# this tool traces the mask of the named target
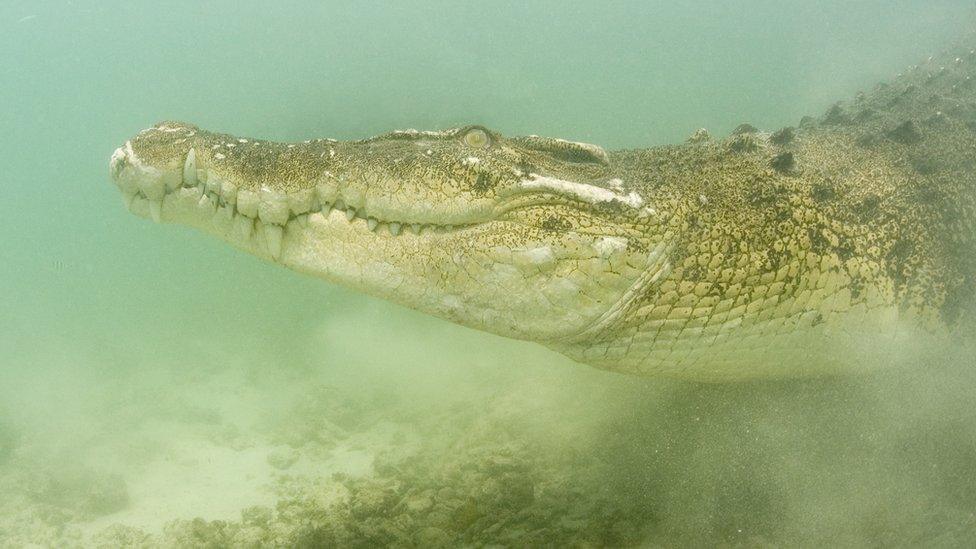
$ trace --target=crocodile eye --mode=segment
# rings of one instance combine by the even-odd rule
[[[484,130],[475,128],[469,131],[464,135],[463,140],[466,145],[472,148],[484,148],[488,146],[490,142],[490,139],[488,135]]]

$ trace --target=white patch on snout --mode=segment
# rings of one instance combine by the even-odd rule
[[[528,190],[547,190],[562,194],[570,195],[584,202],[594,204],[618,201],[633,208],[637,208],[643,205],[643,200],[637,193],[633,192],[625,195],[608,189],[587,184],[531,174],[520,182],[520,188]]]
[[[161,171],[156,168],[143,163],[139,157],[134,152],[131,141],[127,141],[125,144],[125,155],[129,164],[138,171],[138,173],[148,176],[157,177],[161,175]]]
[[[143,162],[132,148],[132,141],[125,141],[125,152],[121,153],[128,165],[123,172],[123,177],[127,179],[135,179],[138,184],[145,181],[162,179],[163,172],[160,170]],[[115,155],[112,155],[112,160],[115,161]],[[120,154],[117,149],[116,154]]]
[[[110,173],[114,179],[120,171],[120,164],[123,160],[125,158],[126,154],[122,147],[118,147],[113,153],[110,160]]]

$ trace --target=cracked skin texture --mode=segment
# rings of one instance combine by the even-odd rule
[[[832,107],[824,116],[769,134],[744,125],[722,140],[700,131],[682,145],[605,153],[597,147],[538,137],[507,138],[477,126],[438,132],[397,132],[357,142],[316,140],[294,145],[242,139],[170,122],[142,132],[113,158],[111,172],[124,193],[137,195],[132,211],[145,217],[154,189],[146,181],[178,177],[192,146],[198,175],[221,190],[199,199],[184,185],[162,197],[162,221],[194,225],[260,257],[479,329],[542,343],[579,361],[617,372],[718,381],[855,372],[911,359],[972,335],[976,259],[976,53],[960,47],[910,69],[893,81]],[[381,229],[322,206],[340,201],[361,217],[374,219]],[[243,214],[246,193],[261,204],[258,213]],[[280,253],[269,243],[276,225],[284,228]],[[423,226],[419,233],[392,234],[393,226]]]

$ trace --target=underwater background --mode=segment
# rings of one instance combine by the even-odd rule
[[[593,370],[534,345],[475,332],[281,269],[184,227],[154,225],[127,213],[106,172],[109,155],[128,137],[162,119],[184,120],[215,131],[274,140],[358,139],[400,128],[437,129],[478,123],[508,135],[539,134],[627,149],[681,141],[702,126],[718,136],[745,122],[770,130],[795,123],[947,47],[973,25],[973,2],[954,0],[615,2],[280,1],[128,2],[2,0],[0,9],[0,234],[0,547],[43,546],[539,546],[972,546],[976,541],[976,376],[971,349],[958,349],[958,360],[856,378],[715,385],[635,378]]]

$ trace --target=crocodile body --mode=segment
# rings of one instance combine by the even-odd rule
[[[482,330],[542,343],[579,361],[613,371],[711,381],[848,372],[886,365],[973,335],[972,312],[976,270],[976,52],[961,47],[912,68],[894,80],[797,126],[768,133],[743,125],[725,139],[714,139],[702,130],[680,145],[608,153],[596,146],[534,136],[508,138],[478,126],[435,132],[402,131],[355,142],[319,140],[288,144],[237,138],[170,121],[141,132],[113,155],[110,170],[130,209],[141,216],[197,227],[265,259]]]

